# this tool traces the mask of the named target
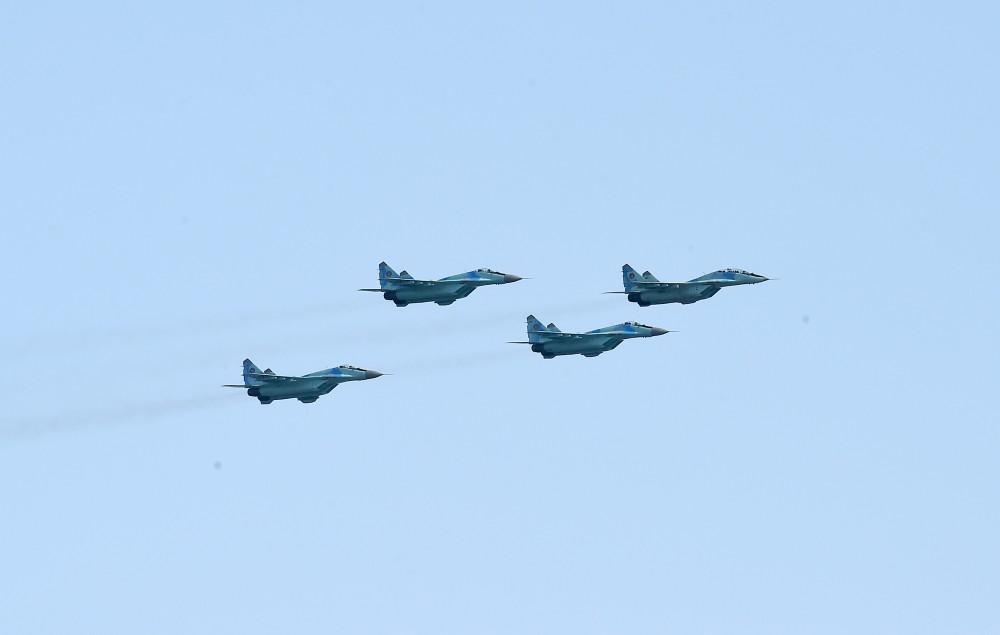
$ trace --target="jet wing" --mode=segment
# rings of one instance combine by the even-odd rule
[[[476,279],[463,278],[459,279],[452,279],[433,281],[426,281],[425,284],[429,284],[433,286],[439,285],[460,284],[470,284],[481,283],[484,281],[481,279]]]
[[[252,388],[253,386],[248,385],[244,385],[240,384],[242,385],[224,385],[221,387],[229,387],[245,389],[248,388]]]
[[[629,334],[618,332],[599,332],[577,333],[573,333],[546,331],[536,331],[535,333],[554,339],[580,339],[590,337],[616,337]]]
[[[391,281],[400,284],[410,286],[431,286],[455,284],[462,284],[483,282],[483,279],[460,278],[456,278],[437,280],[416,280],[409,278],[385,278],[385,280]]]
[[[570,333],[547,331],[535,331],[532,333],[540,335],[546,338],[550,341],[564,341],[577,339],[596,338],[622,338],[632,334],[619,332]],[[544,341],[539,342],[523,341],[510,341],[511,344],[544,344]]]
[[[633,283],[635,287],[652,288],[663,288],[674,287],[695,286],[724,284],[733,282],[732,280],[722,279],[707,279],[705,280],[678,282],[655,282],[637,281]]]
[[[613,291],[603,292],[606,294],[626,294],[648,290],[679,288],[691,286],[719,286],[731,284],[734,281],[725,279],[706,279],[708,280],[677,282],[662,282],[634,281],[632,291]]]
[[[467,279],[429,280],[416,280],[405,278],[385,278],[384,280],[393,282],[403,287],[428,287],[432,288],[437,286],[452,285],[463,285],[481,283],[483,280]],[[396,289],[372,288],[363,288],[358,291],[377,292],[381,293],[394,290]]]
[[[336,376],[286,376],[261,373],[248,373],[248,376],[258,379],[280,381],[309,381],[335,379],[340,378]]]
[[[431,281],[415,280],[410,278],[388,277],[381,280],[391,282],[401,286],[420,286],[437,284],[437,281]],[[394,289],[376,288],[362,288],[357,291],[374,292],[378,292],[380,293],[393,290]]]
[[[384,278],[384,280],[407,286],[417,286],[434,285],[439,283],[439,281],[427,280],[419,280],[411,278],[391,277],[389,278]]]

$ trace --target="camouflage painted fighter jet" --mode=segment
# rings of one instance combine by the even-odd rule
[[[594,357],[615,348],[626,339],[657,336],[671,332],[665,329],[646,325],[635,322],[627,322],[593,330],[585,333],[564,333],[552,322],[546,327],[533,314],[526,317],[528,341],[509,343],[522,344],[530,344],[533,352],[540,353],[546,360],[557,356],[578,354],[588,357]]]
[[[641,307],[657,304],[679,303],[689,304],[712,297],[723,287],[760,283],[770,279],[744,270],[729,268],[709,273],[685,282],[661,282],[648,271],[640,275],[630,265],[626,264],[622,266],[624,291],[614,291],[606,293],[627,294],[628,301],[636,303]]]
[[[455,300],[467,297],[477,288],[481,286],[512,283],[523,279],[515,275],[493,271],[485,268],[459,274],[436,280],[417,280],[404,270],[398,274],[384,262],[379,263],[379,278],[380,288],[359,289],[360,291],[381,292],[386,300],[393,301],[398,308],[414,303],[434,302],[440,306],[451,305]]]
[[[377,378],[384,374],[379,372],[346,365],[315,372],[302,376],[290,376],[276,375],[270,368],[262,371],[249,359],[244,359],[243,364],[243,372],[244,384],[223,386],[247,389],[247,394],[258,399],[261,404],[269,404],[276,400],[295,398],[304,403],[313,403],[321,396],[331,392],[339,383]]]

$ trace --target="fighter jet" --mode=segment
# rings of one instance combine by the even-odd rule
[[[339,383],[377,378],[383,375],[383,373],[347,365],[343,365],[315,372],[302,376],[291,376],[277,375],[269,368],[262,371],[249,359],[244,359],[243,364],[243,373],[244,383],[239,385],[223,385],[229,387],[247,389],[247,394],[258,399],[261,404],[269,404],[276,400],[296,398],[303,403],[313,403],[321,396],[331,392]]]
[[[626,339],[657,336],[671,332],[662,328],[649,326],[635,322],[627,322],[593,330],[585,333],[564,333],[552,322],[546,327],[532,314],[526,317],[528,341],[509,343],[522,344],[530,344],[533,352],[540,353],[544,359],[550,359],[562,355],[580,354],[586,357],[595,357],[604,352],[614,349]]]
[[[437,280],[417,280],[404,270],[398,274],[383,261],[379,265],[379,278],[380,288],[366,288],[359,291],[380,292],[386,300],[393,301],[397,307],[404,307],[411,303],[434,302],[440,306],[451,305],[455,300],[467,297],[478,287],[488,285],[513,283],[523,279],[515,275],[507,274],[483,268],[451,276]]]
[[[624,291],[614,291],[606,293],[627,294],[628,301],[636,303],[642,308],[654,304],[665,304],[674,303],[689,304],[712,297],[723,287],[760,283],[768,280],[769,278],[740,269],[728,268],[709,273],[685,282],[661,282],[648,271],[640,275],[630,265],[626,264],[622,266]]]

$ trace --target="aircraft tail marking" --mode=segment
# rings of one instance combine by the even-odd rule
[[[542,322],[538,320],[535,316],[529,315],[526,319],[528,332],[536,332],[545,331],[546,329]]]
[[[627,291],[631,291],[635,286],[636,282],[640,281],[642,277],[639,273],[628,264],[622,265],[623,281],[624,286]]]
[[[379,263],[379,276],[380,284],[384,285],[385,280],[388,278],[397,278],[400,276],[384,261]]]
[[[253,385],[261,383],[252,376],[255,374],[262,374],[262,371],[248,358],[243,361],[243,372],[244,384]],[[270,374],[270,369],[267,370]]]

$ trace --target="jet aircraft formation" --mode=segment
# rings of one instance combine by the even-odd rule
[[[384,261],[379,266],[379,288],[364,288],[359,291],[382,293],[385,300],[392,301],[398,308],[414,303],[435,303],[444,307],[466,297],[481,286],[508,284],[522,280],[519,276],[483,268],[434,280],[416,279],[405,270],[397,273]],[[382,376],[380,372],[347,365],[343,365],[299,376],[275,374],[270,368],[262,371],[249,359],[243,361],[243,383],[223,386],[243,389],[262,404],[269,404],[276,400],[297,399],[304,403],[312,403],[342,383],[372,379]],[[533,315],[526,317],[528,340],[510,343],[530,345],[530,350],[547,359],[567,355],[594,357],[614,349],[627,339],[655,337],[672,331],[633,321],[629,321],[580,333],[563,332],[552,322],[546,326]],[[689,304],[710,298],[725,287],[754,284],[770,280],[764,276],[740,269],[721,269],[684,282],[661,282],[648,271],[640,274],[626,263],[622,268],[624,291],[606,292],[626,295],[628,301],[642,307],[669,303]]]

